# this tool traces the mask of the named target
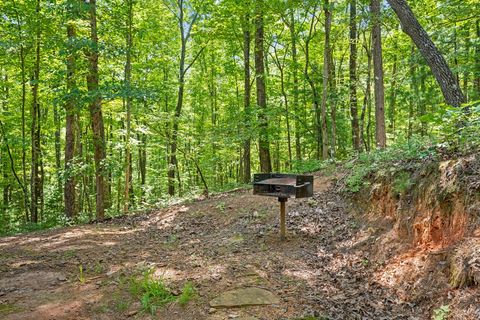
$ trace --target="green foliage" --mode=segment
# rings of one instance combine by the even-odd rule
[[[86,279],[83,268],[83,265],[79,265],[78,269],[79,269],[78,279],[81,284],[84,284],[86,281]]]
[[[190,301],[195,298],[196,294],[196,290],[192,283],[191,282],[187,282],[184,286],[182,290],[182,292],[178,298],[178,300],[179,304],[183,306],[187,304]]]
[[[384,150],[378,150],[368,153],[361,154],[355,159],[347,163],[347,167],[351,170],[350,174],[347,176],[346,181],[347,190],[354,193],[359,191],[370,183],[370,178],[385,175],[393,176],[399,171],[403,170],[402,164],[410,163],[414,163],[422,160],[428,157],[435,157],[436,151],[429,141],[416,138],[408,141],[400,142]],[[396,190],[399,194],[404,191],[409,187],[410,181],[407,173],[403,172],[397,174],[396,181]]]
[[[150,313],[150,314],[154,314],[158,308],[176,300],[176,298],[165,285],[162,281],[157,279],[153,278],[153,269],[145,271],[140,279],[132,278],[130,282],[130,293],[134,296],[139,297],[143,310]]]
[[[153,315],[158,309],[169,303],[177,301],[180,305],[184,306],[196,296],[196,291],[193,283],[187,282],[184,286],[180,295],[179,296],[175,296],[161,279],[155,279],[153,275],[155,269],[150,269],[142,273],[144,274],[139,278],[132,276],[128,281],[130,294],[140,300],[143,311],[147,312]]]
[[[412,183],[410,176],[411,175],[407,172],[402,171],[397,174],[393,182],[393,190],[397,195],[401,195],[411,187]]]
[[[308,173],[320,171],[321,172],[327,174],[331,173],[335,167],[335,161],[325,161],[313,159],[309,159],[305,160],[292,160],[292,173]]]
[[[450,307],[447,305],[442,305],[442,306],[438,308],[433,311],[432,319],[435,320],[447,320],[450,312]]]
[[[445,105],[440,105],[432,113],[422,116],[421,120],[426,123],[437,136],[437,141],[449,149],[467,151],[480,148],[480,135],[477,133],[480,132],[480,99],[463,105],[460,109]]]

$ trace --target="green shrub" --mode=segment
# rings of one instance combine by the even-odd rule
[[[351,170],[346,179],[346,189],[351,192],[355,193],[359,191],[370,183],[370,176],[374,175],[378,177],[385,175],[395,176],[400,171],[404,170],[404,164],[412,162],[418,162],[428,157],[434,157],[436,154],[436,149],[429,140],[413,138],[408,141],[400,141],[386,149],[382,150],[376,150],[369,153],[362,153],[355,159],[347,163],[346,167]],[[410,185],[410,179],[409,175],[400,173],[397,177],[397,190],[400,193],[406,190]]]
[[[196,296],[196,292],[195,288],[191,282],[187,282],[184,286],[182,292],[178,298],[178,301],[180,305],[184,306]]]
[[[393,184],[393,190],[395,194],[400,195],[404,193],[411,187],[412,183],[409,172],[401,171],[403,172],[398,173],[395,178]]]
[[[132,278],[130,282],[130,293],[134,296],[139,297],[143,310],[149,312],[150,314],[154,314],[158,308],[176,300],[176,298],[165,285],[162,280],[158,280],[153,278],[153,269],[152,269],[145,272],[140,279]]]
[[[148,312],[153,315],[158,309],[172,302],[178,301],[180,305],[184,306],[195,297],[196,293],[195,287],[191,282],[187,282],[184,286],[180,295],[176,296],[174,295],[161,279],[155,279],[153,276],[154,269],[151,269],[144,272],[140,278],[131,277],[129,281],[129,286],[130,294],[140,300],[143,311]]]

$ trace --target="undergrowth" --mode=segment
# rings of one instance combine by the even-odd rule
[[[408,141],[399,142],[384,150],[378,150],[368,153],[363,153],[346,164],[347,169],[350,169],[350,173],[346,179],[346,189],[354,193],[359,191],[370,183],[370,177],[390,176],[395,177],[395,191],[400,194],[407,190],[411,184],[409,173],[404,171],[407,163],[414,164],[419,162],[427,158],[435,158],[437,154],[436,147],[427,141],[420,139],[411,139]]]
[[[138,278],[133,276],[128,280],[129,290],[131,295],[140,300],[143,311],[154,315],[156,311],[167,304],[177,301],[180,305],[184,306],[196,296],[196,290],[191,282],[187,282],[184,286],[180,295],[174,295],[171,291],[161,279],[157,279],[153,277],[154,269],[150,269],[142,273],[141,277]]]

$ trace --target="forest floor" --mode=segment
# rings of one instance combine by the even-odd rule
[[[337,187],[335,177],[316,175],[314,198],[290,200],[287,204],[288,240],[281,243],[278,234],[278,201],[274,198],[253,196],[248,189],[214,196],[210,198],[139,215],[126,216],[101,223],[0,238],[0,318],[8,320],[19,319],[210,319],[301,319],[309,315],[321,319],[430,319],[433,311],[441,306],[445,300],[453,301],[460,292],[446,288],[436,288],[432,277],[442,277],[443,255],[436,252],[414,253],[405,245],[396,245],[386,254],[378,255],[377,241],[388,234],[388,228],[375,226],[357,215]],[[154,316],[142,311],[139,300],[130,294],[125,285],[126,277],[138,274],[151,267],[155,276],[162,277],[171,291],[178,294],[188,280],[196,289],[196,297],[183,307],[176,302],[159,309]],[[234,308],[210,308],[209,301],[221,293],[234,288],[258,287],[269,290],[280,298],[280,304]],[[408,274],[414,264],[428,256],[429,264],[421,270],[425,277],[407,280],[399,274]],[[410,292],[411,284],[420,280],[425,291]],[[461,291],[461,296],[478,294],[479,290]]]

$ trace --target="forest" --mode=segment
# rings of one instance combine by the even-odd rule
[[[194,320],[356,320],[377,319],[480,320],[480,1],[467,0],[0,0],[0,319],[65,320],[157,319]]]
[[[269,1],[197,0],[64,0],[5,0],[0,3],[0,172],[1,203],[0,208],[0,233],[85,222],[164,206],[184,198],[231,189],[249,183],[254,172],[295,172],[316,171],[324,164],[347,159],[383,148],[416,141],[426,145],[463,141],[465,150],[478,145],[480,82],[480,4],[474,0],[372,0],[273,0]]]

